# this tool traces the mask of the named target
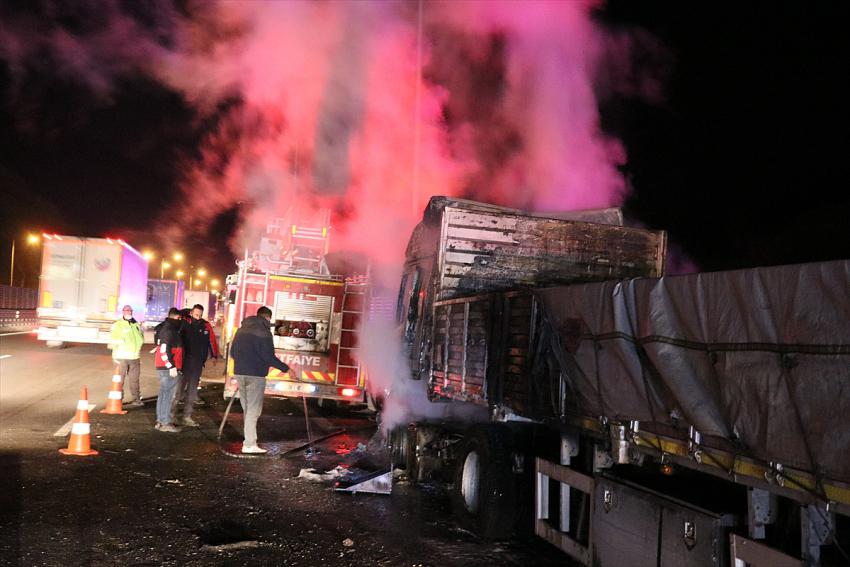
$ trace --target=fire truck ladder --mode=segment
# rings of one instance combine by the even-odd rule
[[[312,272],[319,273],[324,273],[323,261],[329,250],[329,235],[330,213],[327,209],[320,212],[319,225],[292,224],[291,229],[290,244],[288,254],[291,266],[295,267],[307,265]]]
[[[366,297],[368,285],[365,280],[359,280],[352,281],[346,281],[344,291],[341,309],[343,321],[344,322],[347,314],[354,315],[353,319],[362,323],[366,305]],[[359,388],[361,373],[360,365],[346,365],[340,364],[341,357],[343,349],[351,354],[359,348],[359,346],[342,346],[345,345],[358,345],[355,336],[359,329],[354,328],[346,328],[344,323],[341,329],[339,346],[337,352],[337,356],[336,367],[338,376],[340,368],[347,368],[354,369],[356,377],[356,383]],[[350,309],[350,305],[345,305],[350,296],[360,296],[359,303],[361,309]],[[349,361],[354,357],[348,356]]]

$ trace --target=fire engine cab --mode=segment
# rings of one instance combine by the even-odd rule
[[[238,264],[238,272],[227,277],[229,303],[225,319],[225,340],[228,357],[225,397],[231,397],[236,387],[233,377],[233,360],[229,356],[229,346],[242,320],[255,313],[263,304],[272,310],[272,330],[276,356],[291,368],[287,374],[271,367],[267,376],[266,396],[302,397],[358,402],[366,402],[366,377],[357,357],[358,335],[367,303],[368,279],[366,274],[331,274],[327,264],[330,230],[330,211],[323,210],[306,218],[292,211],[285,218],[277,219],[268,225],[258,251],[244,257]]]

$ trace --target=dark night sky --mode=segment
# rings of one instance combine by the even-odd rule
[[[603,129],[623,140],[629,157],[623,170],[634,189],[624,206],[629,215],[649,227],[668,229],[671,238],[700,269],[711,270],[850,257],[847,139],[849,93],[846,84],[849,38],[843,26],[846,14],[821,3],[813,7],[808,3],[704,6],[702,13],[680,2],[636,2],[621,0],[608,3],[596,16],[608,26],[643,27],[663,46],[666,69],[663,101],[649,102],[620,93],[604,97],[600,103]],[[199,121],[178,94],[142,76],[124,76],[106,101],[43,66],[28,70],[14,87],[8,63],[0,59],[0,225],[2,281],[7,283],[10,239],[31,228],[82,235],[132,235],[131,242],[141,248],[156,241],[150,235],[161,222],[177,192],[181,163],[197,158],[198,144],[211,124]],[[233,226],[234,217],[225,215],[215,224],[214,234],[197,233],[185,247],[222,276],[233,264],[224,239]],[[36,272],[31,252],[19,252],[18,263],[30,284]],[[191,226],[192,219],[172,219]]]

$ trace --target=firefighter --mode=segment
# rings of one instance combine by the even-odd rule
[[[271,325],[272,311],[267,307],[263,306],[258,309],[256,316],[247,317],[242,323],[235,335],[231,345],[230,355],[234,360],[234,376],[237,383],[244,415],[244,440],[241,453],[259,454],[268,452],[257,445],[257,434],[256,427],[257,421],[262,412],[263,397],[266,384],[266,376],[270,367],[275,367],[285,373],[289,371],[289,367],[275,356]]]
[[[173,307],[168,311],[168,318],[157,329],[157,336],[158,346],[155,352],[155,364],[159,377],[160,385],[157,403],[157,422],[154,429],[165,432],[178,432],[179,430],[172,422],[172,404],[179,379],[180,370],[182,366],[183,350],[183,340],[181,336],[181,316],[179,310]]]
[[[122,318],[115,321],[111,329],[109,347],[112,351],[112,359],[119,367],[119,372],[123,384],[128,384],[133,399],[124,403],[131,407],[140,407],[144,405],[141,399],[140,382],[140,353],[144,340],[139,323],[133,318],[133,308],[129,305],[124,305],[122,309]]]
[[[218,359],[218,348],[214,332],[211,324],[203,318],[204,306],[197,304],[191,308],[189,321],[184,330],[184,350],[182,374],[176,397],[183,402],[182,425],[193,427],[198,427],[197,422],[191,418],[194,405],[198,402],[198,386],[204,366],[208,358]]]

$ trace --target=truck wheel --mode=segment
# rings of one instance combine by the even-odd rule
[[[392,430],[390,437],[390,446],[391,460],[394,467],[405,471],[409,479],[415,484],[418,480],[418,472],[416,452],[416,431],[408,426],[399,426]]]
[[[48,348],[62,348],[66,345],[63,341],[49,340],[45,342]]]
[[[500,426],[472,429],[467,437],[456,467],[452,499],[455,515],[463,526],[487,540],[507,539],[512,536],[517,522],[517,510],[518,506],[516,485],[511,464],[511,443],[510,432]]]

